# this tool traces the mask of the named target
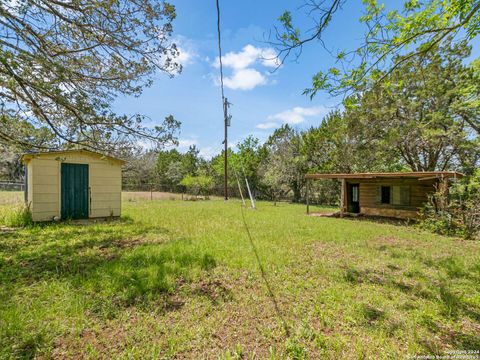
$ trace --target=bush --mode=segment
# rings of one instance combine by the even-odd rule
[[[27,205],[19,205],[13,206],[7,208],[0,209],[0,224],[9,227],[26,227],[32,225],[33,223],[32,217],[30,209]]]
[[[214,182],[213,183],[213,178],[205,175],[191,176],[193,175],[187,175],[181,182],[180,184],[186,187],[188,193],[196,196],[199,195],[209,195],[212,190]]]
[[[448,193],[440,190],[431,196],[428,202],[422,211],[422,217],[421,226],[427,229],[440,234],[461,236],[467,239],[480,238],[480,170],[475,175],[453,184],[450,188]]]

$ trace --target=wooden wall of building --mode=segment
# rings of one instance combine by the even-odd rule
[[[360,184],[359,191],[360,212],[367,215],[395,217],[402,218],[414,218],[418,216],[417,212],[428,200],[428,195],[435,192],[435,187],[438,182],[436,179],[422,180],[405,178],[391,179],[386,178],[384,179],[370,179],[346,180],[350,184]],[[409,205],[404,205],[382,204],[379,198],[379,188],[382,186],[408,186],[410,190],[410,198]]]

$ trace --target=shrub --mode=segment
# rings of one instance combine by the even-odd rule
[[[213,187],[214,182],[212,177],[204,175],[192,176],[193,175],[188,175],[183,178],[180,184],[186,187],[188,193],[196,196],[199,195],[208,195],[211,191]]]
[[[478,238],[480,235],[480,169],[474,176],[467,178],[452,185],[448,193],[444,191],[438,191],[430,197],[429,201],[422,210],[422,217],[421,226],[434,232],[446,235],[456,235],[461,236],[467,239]]]
[[[31,225],[33,222],[31,213],[30,208],[26,205],[16,205],[18,206],[13,206],[6,208],[0,209],[0,224],[10,227],[25,227]]]

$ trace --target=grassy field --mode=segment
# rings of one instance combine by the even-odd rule
[[[258,261],[246,233],[238,201],[124,201],[123,216],[119,221],[87,225],[53,224],[12,231],[0,231],[0,358],[226,358],[353,358],[405,358],[410,355],[443,354],[450,351],[480,349],[480,243],[432,235],[410,227],[347,219],[306,217],[303,206],[282,204],[276,208],[269,203],[259,203],[257,211],[245,210],[245,217],[258,253]],[[266,272],[263,277],[257,260]]]
[[[24,200],[24,193],[20,191],[0,191],[0,206],[4,206],[8,205],[17,204]]]

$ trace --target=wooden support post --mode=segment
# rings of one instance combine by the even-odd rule
[[[346,210],[346,181],[345,179],[341,179],[341,207],[340,214],[342,218]]]
[[[306,184],[306,210],[308,216],[310,214],[309,205],[309,194],[310,180],[307,179]]]

